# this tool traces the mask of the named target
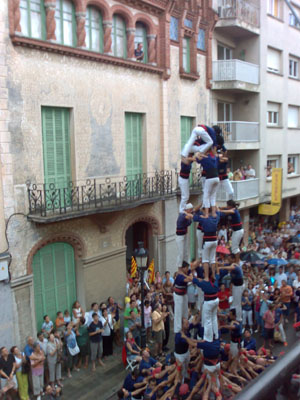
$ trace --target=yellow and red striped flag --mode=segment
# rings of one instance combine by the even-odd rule
[[[148,268],[149,283],[152,284],[154,282],[155,278],[155,274],[154,259],[153,259],[150,264]]]
[[[134,257],[132,255],[131,262],[131,271],[130,269],[131,278],[134,278],[136,275],[137,269],[137,265]]]

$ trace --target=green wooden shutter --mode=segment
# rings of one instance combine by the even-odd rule
[[[71,312],[72,305],[76,299],[76,283],[75,270],[74,251],[72,246],[66,243],[57,242],[44,247],[34,255],[32,267],[33,271],[35,305],[37,329],[40,330],[43,322],[43,315],[48,314],[54,323],[57,311],[63,311],[67,309]]]
[[[194,118],[192,117],[185,116],[181,116],[181,148],[182,150],[185,144],[188,140],[193,129],[193,122]],[[190,186],[192,183],[192,173],[190,176]]]
[[[142,165],[142,114],[136,113],[125,113],[125,129],[126,151],[126,172],[128,185],[127,192],[127,196],[131,196],[130,197],[139,195],[141,190],[141,185],[137,185],[137,179],[139,179],[141,183]]]
[[[46,188],[47,190],[49,188],[49,184],[54,183],[56,188],[61,190],[61,201],[63,206],[65,197],[64,196],[64,188],[68,188],[71,177],[70,143],[69,122],[70,118],[68,109],[60,108],[43,107],[42,112],[43,149],[44,163],[44,172]]]

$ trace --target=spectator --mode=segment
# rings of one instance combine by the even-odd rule
[[[135,361],[140,362],[142,358],[140,356],[141,349],[140,348],[136,343],[130,331],[129,330],[126,334],[126,338],[125,345],[126,355],[131,361]]]
[[[151,321],[152,308],[150,305],[150,304],[149,300],[145,300],[144,305],[144,321],[146,332],[147,342],[150,342],[151,338],[151,334],[152,320]]]
[[[46,339],[47,338],[48,338],[53,331],[54,330],[54,326],[52,321],[51,321],[49,316],[47,315],[45,315],[43,319],[44,319],[44,321],[42,325],[42,332]]]
[[[142,43],[138,43],[137,47],[134,51],[136,60],[139,61],[143,61],[144,58],[143,45]]]
[[[11,400],[11,395],[14,397],[17,392],[18,385],[15,373],[17,365],[14,355],[9,353],[6,347],[2,347],[0,350],[0,375],[1,387],[2,391],[7,392],[7,400]]]
[[[53,333],[51,333],[49,337],[49,340],[47,346],[47,360],[49,372],[49,383],[54,390],[54,386],[57,381],[57,384],[61,386],[61,364],[58,359],[58,356],[60,348],[60,343],[55,337]]]
[[[43,396],[43,400],[54,400],[61,396],[61,389],[60,387],[56,387],[54,390],[51,385],[47,385],[45,389],[45,395]]]
[[[265,333],[264,338],[264,346],[266,346],[266,341],[268,340],[269,347],[273,347],[274,332],[275,324],[275,316],[274,305],[270,304],[267,311],[265,312],[263,316]]]
[[[162,348],[165,331],[164,330],[164,320],[169,313],[162,313],[162,308],[160,303],[157,303],[154,307],[154,311],[153,311],[151,316],[152,322],[152,329],[154,337],[155,345],[155,355],[161,354],[162,352]]]
[[[91,309],[88,313],[88,317],[86,321],[87,326],[89,326],[93,321],[93,317],[91,316],[95,313],[97,313],[100,320],[101,314],[101,310],[100,312],[98,303],[95,302],[91,304]]]
[[[281,300],[284,305],[285,305],[286,309],[286,310],[283,311],[285,318],[285,322],[288,323],[288,319],[290,308],[291,301],[293,294],[293,290],[291,286],[287,285],[286,279],[285,281],[283,278],[282,282],[281,289],[280,287]]]
[[[247,289],[243,291],[242,300],[242,306],[243,326],[243,332],[244,332],[246,327],[247,321],[250,328],[250,331],[252,334],[253,330],[253,312],[252,310],[253,296],[249,294],[248,290]]]
[[[37,342],[40,346],[42,351],[43,351],[46,357],[47,354],[47,349],[48,339],[44,336],[43,332],[38,332],[37,337]]]
[[[72,307],[72,320],[74,324],[75,325],[79,324],[80,319],[83,315],[84,317],[84,311],[81,306],[79,302],[77,301],[75,301]]]
[[[115,321],[113,327],[113,335],[115,343],[119,346],[121,346],[121,342],[120,323],[120,317],[119,312],[123,310],[123,307],[118,304],[118,303],[114,301],[114,298],[110,296],[108,299],[107,308],[108,306],[108,313],[110,313]]]
[[[66,331],[64,335],[65,348],[66,352],[67,358],[66,364],[68,377],[70,378],[72,377],[71,372],[71,370],[75,364],[75,366],[77,365],[78,355],[79,351],[80,351],[76,341],[76,335],[73,329],[74,325],[72,321],[68,323]],[[78,367],[74,367],[75,371],[79,371]]]
[[[249,164],[246,171],[245,170],[245,175],[246,179],[254,179],[256,176],[255,170],[253,168],[251,164]]]
[[[70,314],[68,310],[65,310],[64,313],[64,318],[65,324],[67,327],[67,325],[71,320]]]
[[[277,282],[277,287],[280,288],[281,288],[282,284],[282,282],[284,279],[287,283],[287,277],[283,270],[283,268],[281,265],[279,268],[279,272],[275,274],[275,279]]]
[[[76,368],[80,369],[81,367],[82,362],[84,362],[84,368],[88,368],[89,347],[89,336],[88,327],[86,324],[85,318],[81,316],[79,325],[76,330],[76,339],[80,350],[79,357],[79,361]]]
[[[283,327],[283,312],[286,308],[286,306],[279,302],[277,303],[275,303],[275,329],[279,331],[281,335],[282,340],[284,344],[284,346],[287,346],[288,345],[284,328]]]
[[[163,366],[162,365],[161,363],[160,363],[155,359],[151,357],[149,352],[146,350],[145,349],[142,353],[142,359],[139,366],[139,369],[141,372],[145,372],[146,374],[150,374],[154,368]]]
[[[33,351],[33,347],[34,341],[33,337],[29,336],[27,339],[27,343],[24,349],[24,352],[27,359],[29,362],[29,359]]]
[[[21,400],[29,400],[28,387],[28,374],[30,370],[30,365],[27,359],[26,358],[25,353],[21,353],[18,347],[17,346],[13,346],[10,351],[13,356],[14,356],[16,364],[16,375],[18,386],[18,391],[20,399]]]
[[[101,322],[97,313],[93,313],[92,318],[93,316],[93,321],[88,328],[89,335],[90,339],[91,359],[92,363],[92,371],[96,371],[96,359],[98,359],[98,362],[100,366],[104,366],[104,364],[101,359],[103,348],[102,340],[103,326]]]
[[[45,356],[39,344],[36,342],[33,346],[33,352],[30,357],[31,365],[32,380],[33,388],[33,393],[36,399],[37,400],[41,400],[41,397],[43,393],[44,377],[44,366]]]
[[[233,174],[230,168],[227,168],[227,172],[228,178],[229,180],[233,180]]]
[[[102,309],[102,316],[101,320],[103,327],[102,337],[103,341],[103,355],[104,359],[108,356],[113,355],[113,329],[114,319],[112,318],[112,314],[108,314],[108,313],[107,309]]]
[[[60,311],[57,312],[57,317],[55,321],[56,330],[62,333],[64,333],[64,332],[66,328],[66,324],[63,315],[64,314]]]
[[[134,339],[139,346],[140,344],[140,335],[141,323],[141,319],[139,314],[136,314],[134,310],[131,310],[130,315],[131,319],[129,320],[128,321],[128,327],[132,334]]]
[[[245,329],[244,334],[244,338],[242,342],[242,347],[246,349],[247,351],[252,350],[253,350],[256,352],[256,339],[251,337],[251,332],[249,329]]]

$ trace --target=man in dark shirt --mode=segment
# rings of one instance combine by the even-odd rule
[[[138,45],[134,52],[135,54],[136,60],[139,61],[143,61],[144,58],[143,45],[142,43],[138,43]]]
[[[189,344],[188,343],[186,339],[186,337],[190,337],[191,336],[189,332],[189,322],[186,318],[182,318],[182,331],[175,334],[175,349],[174,353],[175,357],[179,362],[183,371],[181,371],[183,379],[188,377],[188,367],[190,360]]]
[[[98,357],[98,359],[99,365],[104,366],[104,364],[101,359],[102,351],[103,353],[102,344],[102,340],[103,326],[101,322],[97,313],[93,313],[92,315],[93,321],[88,328],[89,335],[90,339],[91,357],[92,365],[92,370],[95,371],[95,362]]]
[[[8,391],[14,392],[14,396],[17,392],[17,382],[15,374],[16,366],[16,364],[15,359],[13,355],[9,353],[5,346],[0,349],[0,369],[1,385],[2,393],[4,393]]]

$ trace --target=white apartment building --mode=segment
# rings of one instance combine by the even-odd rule
[[[233,182],[236,200],[240,201],[246,227],[250,214],[256,214],[258,204],[270,201],[271,187],[271,167],[283,167],[283,202],[280,218],[284,219],[289,212],[290,204],[294,203],[300,192],[299,156],[300,152],[300,127],[299,123],[300,97],[299,69],[300,47],[300,27],[297,23],[297,16],[300,16],[300,2],[283,0],[214,0],[214,8],[220,16],[214,31],[212,50],[212,60],[213,66],[211,100],[211,121],[222,126],[230,158],[230,166],[233,171],[242,166],[251,164],[256,172],[256,179]],[[225,200],[225,194],[219,192],[219,200]]]

